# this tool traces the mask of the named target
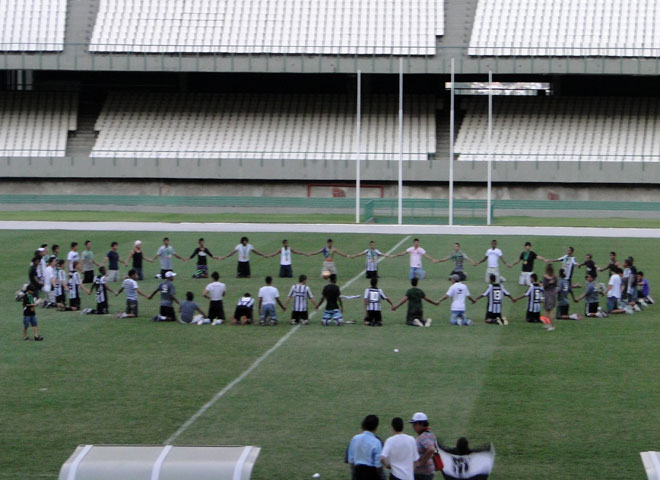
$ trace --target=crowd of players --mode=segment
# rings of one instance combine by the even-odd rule
[[[451,298],[450,323],[454,325],[473,325],[466,313],[467,299],[474,303],[487,297],[486,323],[504,325],[509,323],[503,313],[503,301],[506,296],[513,302],[527,299],[526,321],[543,324],[548,331],[555,330],[555,318],[579,320],[582,316],[569,312],[570,303],[585,300],[585,316],[600,317],[622,313],[631,314],[653,303],[648,282],[629,256],[621,264],[612,251],[607,266],[598,267],[591,254],[586,254],[583,262],[576,261],[572,246],[560,258],[544,258],[533,251],[528,241],[516,261],[508,264],[494,239],[481,260],[472,260],[456,242],[451,253],[440,260],[431,257],[415,238],[411,247],[392,255],[381,252],[372,240],[366,249],[352,255],[339,251],[330,238],[320,250],[307,253],[293,249],[285,239],[275,252],[265,254],[255,249],[246,237],[242,237],[239,244],[224,256],[213,256],[202,237],[190,257],[179,256],[166,236],[153,257],[146,256],[138,239],[125,259],[120,258],[117,242],[112,242],[109,250],[99,263],[92,249],[92,242],[86,241],[81,251],[77,242],[72,242],[66,257],[60,257],[60,246],[43,244],[36,250],[28,274],[28,282],[17,294],[17,300],[23,300],[24,339],[29,340],[28,327],[33,326],[35,340],[40,340],[35,309],[37,305],[62,311],[79,311],[84,314],[109,314],[108,294],[126,294],[126,309],[116,314],[117,318],[138,317],[138,295],[150,299],[160,294],[160,311],[152,320],[217,325],[225,323],[224,300],[226,289],[217,272],[210,273],[211,281],[203,290],[203,295],[209,302],[207,312],[196,303],[192,292],[186,292],[184,301],[177,299],[173,258],[185,262],[196,260],[194,278],[209,279],[209,258],[220,261],[238,255],[236,278],[251,277],[250,256],[254,254],[267,258],[280,256],[279,278],[293,278],[292,255],[322,256],[321,276],[328,280],[317,303],[307,283],[307,275],[300,275],[283,303],[271,277],[267,276],[255,299],[248,291],[238,301],[231,319],[231,324],[250,324],[256,321],[261,325],[277,325],[277,305],[285,312],[291,302],[291,324],[309,324],[308,302],[318,311],[324,303],[322,325],[354,323],[343,319],[343,299],[362,299],[365,312],[364,325],[382,326],[382,301],[388,302],[393,311],[407,303],[406,323],[411,326],[430,327],[431,319],[424,316],[423,301],[436,305]],[[378,285],[378,266],[381,259],[409,255],[409,278],[411,285],[399,303],[394,304]],[[338,274],[334,256],[350,258],[365,257],[365,273],[371,284],[362,295],[343,295],[337,283]],[[452,284],[444,296],[437,300],[430,299],[418,285],[424,275],[423,258],[435,263],[450,261],[454,264],[449,278]],[[482,294],[474,299],[464,282],[467,277],[465,267],[468,262],[475,266],[487,261],[485,280],[488,286]],[[523,263],[518,283],[527,289],[524,294],[514,298],[502,285],[506,280],[500,273],[500,263],[511,269],[519,263]],[[144,279],[143,263],[160,262],[159,287],[150,294],[141,291],[137,282]],[[585,267],[586,284],[582,295],[575,297],[574,289],[582,287],[572,279],[577,270]],[[81,308],[82,292],[96,297],[96,308]],[[541,279],[533,270],[537,261],[546,263]],[[127,275],[120,280],[120,263],[130,268]],[[598,281],[598,274],[605,272],[609,275],[607,284]],[[607,297],[606,308],[600,307],[599,296]],[[562,263],[557,276],[553,267],[554,262]],[[121,281],[121,286],[115,291],[110,284]],[[179,315],[175,312],[174,304],[179,304]],[[254,314],[256,298],[258,315]]]

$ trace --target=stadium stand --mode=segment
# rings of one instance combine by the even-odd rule
[[[575,56],[656,57],[660,55],[660,37],[657,33],[660,28],[660,6],[656,0],[582,0],[578,1],[562,0],[479,0],[469,46],[469,56]]]
[[[65,157],[66,145],[68,132],[77,129],[77,112],[78,100],[75,94],[22,92],[6,93],[0,93],[0,156],[15,157]]]
[[[91,52],[134,52],[161,53],[165,52],[220,53],[322,54],[355,55],[435,55],[436,36],[444,33],[444,3],[433,0],[392,0],[385,2],[378,0],[272,0],[265,2],[258,0],[245,0],[238,2],[230,0],[150,0],[138,2],[130,0],[101,0],[90,46]]]
[[[494,97],[492,141],[493,161],[553,161],[660,162],[660,99],[650,98],[518,97]],[[457,138],[455,150],[461,160],[487,160],[488,110],[486,97],[463,99],[462,106],[466,112]]]
[[[0,0],[0,11],[3,15],[0,19],[0,51],[63,51],[67,8],[67,0],[50,0],[46,1],[40,0]]]
[[[100,133],[92,152],[91,157],[184,158],[224,158],[346,160],[355,158],[355,133],[356,111],[355,98],[346,95],[224,94],[162,94],[112,93],[108,98],[94,128]],[[362,158],[373,160],[398,159],[398,98],[394,96],[372,95],[363,102],[362,135]],[[427,160],[436,150],[435,100],[433,96],[407,95],[404,104],[404,159],[409,160]]]

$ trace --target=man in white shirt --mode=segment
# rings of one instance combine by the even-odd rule
[[[71,242],[71,249],[69,253],[68,251],[67,257],[68,269],[70,276],[74,272],[75,268],[74,267],[74,262],[76,262],[80,259],[78,251],[78,242]]]
[[[419,459],[419,455],[415,438],[409,435],[403,433],[403,420],[399,417],[394,417],[391,423],[394,433],[395,434],[386,440],[381,454],[381,463],[386,467],[391,469],[390,480],[414,480],[414,463]]]
[[[497,276],[498,283],[502,283],[506,281],[506,279],[499,275],[499,261],[501,260],[505,266],[509,266],[503,257],[502,251],[497,246],[497,240],[492,240],[491,244],[491,248],[486,251],[484,258],[473,265],[475,266],[487,261],[487,267],[485,275],[485,281],[488,285],[490,282],[490,275],[493,274]]]
[[[250,254],[252,252],[260,256],[265,257],[265,255],[254,248],[249,242],[249,238],[245,236],[240,239],[240,243],[230,252],[218,260],[224,260],[238,253],[237,278],[251,278],[250,262],[249,264]]]
[[[43,291],[47,293],[47,307],[55,306],[55,289],[54,287],[58,280],[55,277],[55,269],[56,257],[52,256],[47,259],[45,268],[43,274]]]
[[[547,262],[562,262],[562,267],[565,273],[567,279],[572,287],[578,288],[580,284],[572,284],[572,276],[574,272],[575,267],[579,266],[579,264],[576,260],[574,254],[574,247],[567,247],[567,253],[559,258],[547,260]]]
[[[214,281],[206,286],[203,292],[204,297],[210,300],[208,316],[208,320],[214,325],[219,325],[223,323],[225,319],[225,316],[223,304],[223,299],[226,293],[226,288],[225,284],[219,281],[219,276],[218,272],[212,272],[211,277]]]
[[[470,299],[473,304],[475,301],[471,296],[468,287],[460,282],[460,276],[454,273],[450,278],[452,284],[445,295],[436,302],[439,303],[448,298],[452,298],[450,323],[453,325],[472,325],[472,321],[467,318],[465,313],[466,307],[466,298]]]
[[[622,280],[623,270],[619,267],[613,267],[611,276],[608,283],[607,290],[607,314],[619,314],[626,313],[625,309],[619,307],[619,301],[621,300],[622,292]]]
[[[410,268],[409,279],[417,278],[424,279],[424,272],[422,268],[422,256],[433,262],[437,262],[437,260],[427,255],[426,250],[420,247],[419,239],[415,238],[413,242],[413,246],[400,253],[392,256],[395,257],[402,256],[408,254],[410,257]]]
[[[270,325],[273,326],[277,325],[277,318],[276,314],[275,303],[279,304],[283,311],[286,311],[286,307],[281,302],[279,298],[279,293],[278,289],[272,286],[272,277],[267,276],[265,280],[266,285],[260,288],[258,296],[259,297],[260,325],[265,326],[267,317],[270,321]]]

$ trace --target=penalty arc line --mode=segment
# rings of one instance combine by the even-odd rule
[[[269,349],[258,358],[243,372],[218,392],[194,414],[179,427],[163,444],[170,445],[180,436],[198,419],[208,411],[211,407],[251,373],[264,361],[291,337],[299,329],[301,325],[296,325],[280,339]],[[348,287],[360,278],[365,272],[364,270],[344,284],[342,288]],[[409,234],[388,251],[387,254],[392,253],[410,238]],[[315,315],[316,311],[310,313],[310,318]]]

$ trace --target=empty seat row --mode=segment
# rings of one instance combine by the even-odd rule
[[[0,51],[63,51],[67,6],[67,0],[0,0]]]

